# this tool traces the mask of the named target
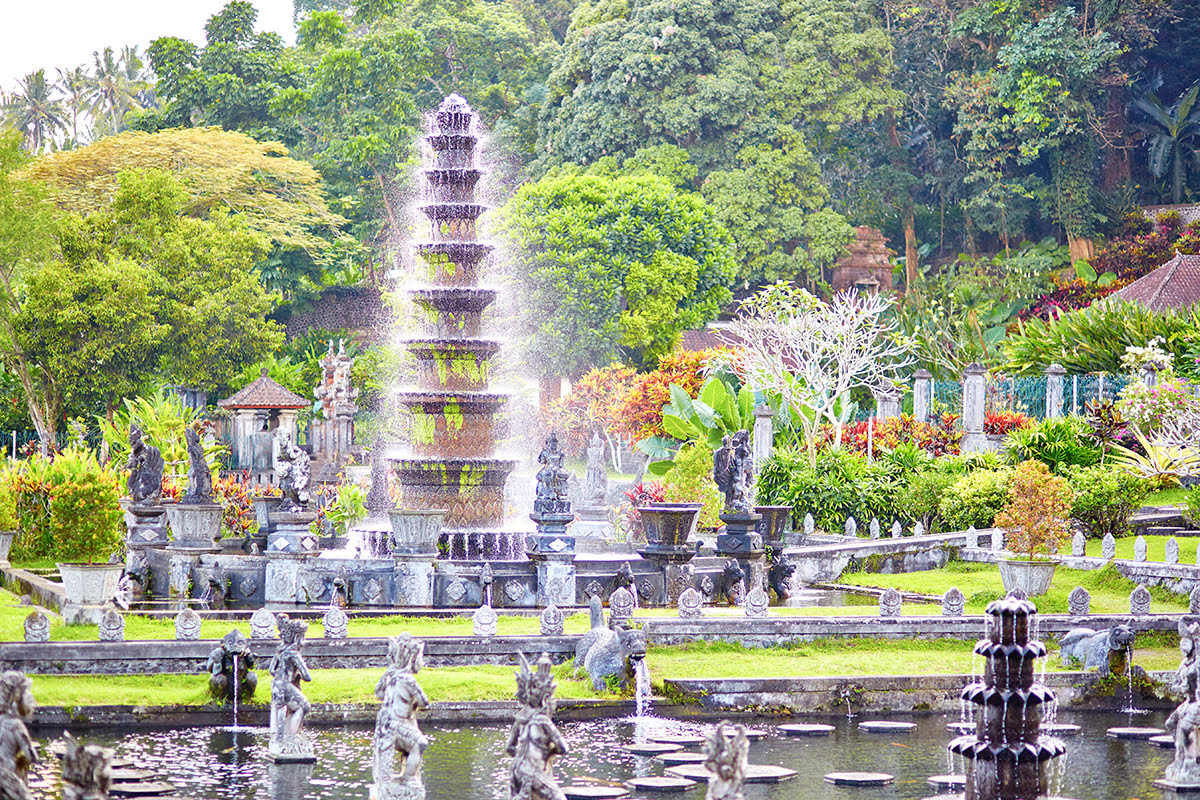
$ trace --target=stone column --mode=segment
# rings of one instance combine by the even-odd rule
[[[924,369],[919,369],[914,375],[913,402],[913,414],[915,421],[928,423],[930,417],[931,397],[931,373]]]
[[[983,428],[985,413],[985,368],[978,362],[968,365],[964,373],[962,425],[964,432],[961,447],[963,453],[987,451],[988,444]]]
[[[901,391],[896,387],[888,386],[872,391],[877,405],[876,419],[882,419],[895,418],[900,416],[901,410]]]
[[[1054,363],[1045,370],[1046,380],[1045,407],[1045,418],[1058,418],[1063,416],[1065,383],[1064,382],[1066,371],[1060,364]]]
[[[756,473],[760,470],[762,465],[771,454],[773,446],[773,436],[772,419],[775,411],[765,404],[761,404],[754,409],[754,420],[752,440],[753,454],[753,461]]]

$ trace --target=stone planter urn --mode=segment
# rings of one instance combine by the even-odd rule
[[[763,517],[756,525],[756,532],[762,536],[764,545],[768,545],[781,549],[785,546],[784,542],[787,525],[793,507],[786,505],[778,506],[756,506],[754,511]]]
[[[250,498],[254,509],[256,522],[258,526],[259,535],[265,536],[272,532],[270,514],[279,510],[282,498],[267,496],[257,496]]]
[[[1044,594],[1048,591],[1058,562],[1054,560],[1003,559],[998,561],[1003,586],[1006,593],[1019,588],[1030,598]]]
[[[689,560],[694,554],[694,550],[688,546],[688,540],[696,528],[697,520],[702,508],[700,503],[658,503],[638,509],[647,540],[647,547],[639,552],[643,557],[654,560],[681,561]]]
[[[0,566],[7,566],[9,563],[9,555],[11,547],[16,535],[16,531],[0,531]]]
[[[388,509],[394,540],[393,555],[399,557],[418,557],[435,558],[438,554],[437,546],[446,510],[411,510],[394,508]]]
[[[104,563],[91,564],[79,563],[59,563],[57,565],[69,605],[102,605],[112,600],[117,593],[119,580],[125,568],[123,563],[112,564]]]

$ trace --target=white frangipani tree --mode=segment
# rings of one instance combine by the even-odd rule
[[[897,372],[912,363],[908,343],[898,337],[894,323],[884,317],[892,302],[882,295],[849,290],[838,294],[828,303],[800,288],[782,282],[766,288],[741,304],[739,316],[730,326],[725,340],[735,351],[744,378],[751,387],[779,397],[782,403],[797,410],[811,465],[816,465],[816,443],[822,424],[831,423],[839,446],[851,390],[861,387],[873,390],[898,385]]]

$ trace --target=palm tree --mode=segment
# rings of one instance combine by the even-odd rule
[[[143,75],[142,61],[135,48],[124,48],[120,56],[116,56],[111,47],[107,47],[101,52],[94,52],[94,73],[89,77],[94,97],[91,112],[99,127],[106,133],[117,133],[124,129],[124,118],[129,111],[143,108],[141,93],[148,87]]]
[[[26,75],[18,84],[18,90],[7,98],[3,108],[8,121],[25,134],[30,150],[36,153],[52,146],[55,134],[66,129],[65,111],[60,100],[52,95],[53,85],[46,81],[44,69]]]
[[[57,83],[57,87],[64,97],[66,107],[70,115],[71,135],[70,139],[73,145],[78,145],[80,141],[79,129],[82,118],[86,115],[93,98],[89,77],[84,66],[80,65],[71,70],[57,69],[59,79]]]
[[[1161,179],[1169,173],[1172,203],[1181,204],[1187,184],[1187,161],[1191,161],[1194,169],[1200,170],[1200,107],[1196,103],[1200,88],[1200,84],[1196,84],[1181,94],[1174,104],[1168,107],[1151,91],[1133,101],[1133,106],[1147,116],[1150,121],[1141,125],[1150,134],[1149,143],[1148,165],[1154,176]]]

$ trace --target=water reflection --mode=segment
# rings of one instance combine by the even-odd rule
[[[179,729],[132,732],[83,732],[80,738],[114,747],[119,757],[175,785],[174,795],[202,800],[362,800],[369,795],[371,748],[369,728],[309,728],[320,760],[314,765],[272,765],[267,760],[267,728]],[[926,781],[930,775],[962,772],[962,766],[949,758],[945,746],[954,735],[945,726],[958,716],[938,714],[907,718],[919,724],[913,734],[889,735],[858,733],[857,722],[840,715],[815,720],[836,726],[833,736],[788,738],[777,735],[776,721],[753,723],[770,735],[751,745],[751,762],[784,766],[799,771],[798,779],[776,786],[747,786],[745,800],[849,800],[863,797],[863,790],[825,785],[823,775],[832,771],[882,771],[896,775],[894,786],[870,790],[871,799],[925,798],[939,793]],[[1063,712],[1058,720],[1082,725],[1081,735],[1067,739],[1068,752],[1054,779],[1056,794],[1092,800],[1116,800],[1159,795],[1151,786],[1173,755],[1143,742],[1107,739],[1107,727],[1128,724],[1126,715]],[[508,757],[503,750],[508,725],[422,726],[431,740],[424,773],[428,800],[505,800],[508,796]],[[629,719],[559,723],[572,751],[557,763],[556,771],[562,783],[619,783],[630,776],[663,775],[663,765],[652,758],[630,754],[621,747],[635,739],[635,723]],[[709,729],[707,723],[656,720],[648,724],[691,734]],[[37,798],[55,798],[53,775],[45,774],[46,784],[34,793]],[[1159,713],[1140,719],[1138,724],[1161,725],[1165,715]]]

